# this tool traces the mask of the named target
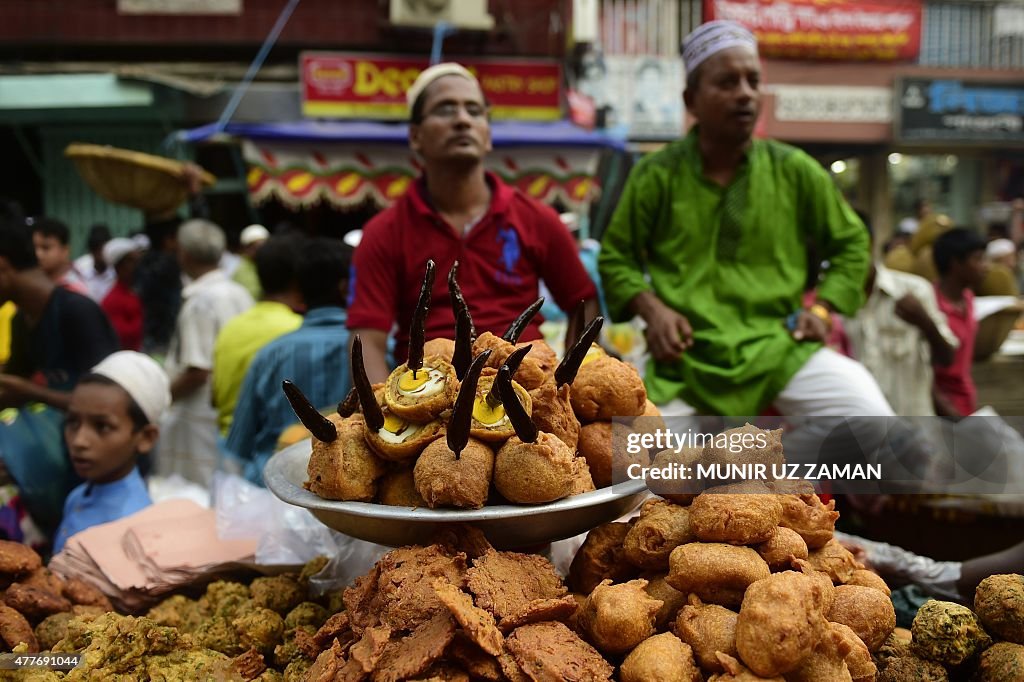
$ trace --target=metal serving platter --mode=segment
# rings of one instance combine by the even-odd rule
[[[276,453],[268,462],[264,470],[264,479],[267,486],[277,497],[290,504],[308,509],[316,518],[330,528],[359,539],[394,547],[427,542],[435,532],[450,524],[470,524],[480,529],[494,546],[500,549],[526,548],[572,537],[633,511],[649,494],[644,481],[632,481],[542,505],[507,505],[487,506],[478,510],[464,510],[394,507],[370,503],[334,501],[322,499],[303,488],[311,449],[311,440],[305,440]]]

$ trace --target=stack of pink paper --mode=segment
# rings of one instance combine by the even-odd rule
[[[151,605],[157,597],[177,588],[229,570],[238,564],[253,561],[259,539],[221,540],[216,533],[216,513],[187,500],[168,500],[151,506],[129,517],[87,529],[70,538],[61,552],[53,557],[49,565],[52,571],[64,576],[77,576],[93,584],[109,597],[116,607],[128,611],[137,611]]]

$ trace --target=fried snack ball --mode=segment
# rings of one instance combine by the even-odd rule
[[[920,657],[946,665],[956,666],[993,644],[991,638],[984,630],[978,617],[966,607],[950,602],[930,600],[921,606],[912,623],[912,651]]]
[[[434,356],[440,357],[450,364],[454,355],[455,345],[455,341],[451,339],[441,338],[436,338],[428,341],[424,344],[423,353],[424,358]]]
[[[1018,644],[1024,644],[1024,576],[1016,574],[991,575],[982,581],[976,589],[974,600],[974,609],[987,631],[1000,638]]]
[[[711,465],[742,465],[749,464],[766,466],[766,471],[771,471],[773,467],[785,464],[781,437],[783,430],[764,430],[747,423],[742,427],[730,429],[717,434],[704,448],[704,461]]]
[[[845,625],[852,629],[872,652],[877,650],[884,643],[896,625],[896,617],[894,607],[889,597],[878,590],[872,588],[852,585],[840,585],[834,589],[834,601],[831,608],[826,615],[829,621]]]
[[[573,483],[570,496],[595,491],[596,487],[591,474],[587,461],[583,457],[577,456],[573,458]]]
[[[949,676],[945,668],[938,663],[924,659],[912,654],[892,658],[876,678],[876,682],[948,682]]]
[[[744,666],[735,658],[729,655],[719,652],[716,656],[719,662],[719,667],[725,671],[720,674],[715,674],[708,678],[708,682],[787,682],[780,676],[768,678],[759,676],[752,672]]]
[[[567,582],[570,589],[574,592],[587,595],[604,579],[610,579],[613,583],[627,580],[636,575],[637,571],[630,563],[625,560],[623,544],[631,524],[614,522],[600,525],[591,530],[571,563]]]
[[[303,484],[306,489],[323,499],[350,501],[372,501],[377,491],[377,482],[386,472],[385,465],[368,446],[364,437],[365,423],[362,414],[354,414],[344,419],[335,413],[327,418],[336,425],[338,439],[332,442],[324,442],[314,438],[312,442],[312,450],[307,469],[308,480]]]
[[[623,542],[623,552],[626,559],[639,568],[655,571],[667,571],[670,553],[678,546],[696,540],[691,523],[691,510],[661,499],[651,499],[644,503],[637,521],[628,532]]]
[[[811,654],[803,659],[796,668],[786,674],[785,678],[787,682],[852,682],[852,676],[846,663],[846,659],[852,649],[852,643],[847,640],[843,634],[832,629],[826,624],[824,633],[813,649]]]
[[[595,649],[561,623],[547,622],[527,625],[515,630],[507,639],[507,647],[515,662],[529,680],[574,680],[578,682],[603,682],[612,678],[613,668]],[[502,660],[504,673],[512,679],[511,671]]]
[[[877,672],[877,668],[870,652],[859,636],[847,626],[842,624],[833,622],[828,625],[833,631],[843,638],[849,650],[844,659],[853,682],[874,682]]]
[[[106,611],[114,611],[113,607],[108,598],[96,587],[76,577],[71,577],[64,581],[63,588],[63,595],[74,604],[96,606],[101,607]]]
[[[792,568],[794,559],[806,560],[808,556],[808,549],[802,537],[791,529],[779,526],[775,528],[771,538],[753,547],[769,566],[772,571],[778,571]]]
[[[752,548],[716,543],[693,542],[679,546],[670,554],[670,568],[667,580],[672,587],[686,594],[695,593],[702,601],[728,606],[739,606],[744,600],[744,593],[751,584],[771,575],[768,566]]]
[[[495,487],[499,493],[511,502],[522,504],[542,504],[567,497],[573,491],[575,468],[573,463],[574,455],[563,442],[551,434],[540,432],[535,443],[525,443],[515,436],[509,439],[499,450],[495,458],[493,478]]]
[[[891,596],[891,591],[883,579],[876,573],[867,569],[858,569],[853,572],[852,577],[847,581],[846,585],[856,585],[875,589],[883,593],[887,596]]]
[[[1024,646],[1008,642],[1000,642],[985,650],[981,655],[975,682],[1008,682],[1024,680]]]
[[[525,341],[515,344],[515,348],[519,349],[527,346],[531,346],[531,350],[526,357],[534,361],[543,372],[550,377],[554,372],[559,363],[559,359],[556,353],[546,341],[539,339],[532,341]]]
[[[305,600],[305,592],[296,580],[288,576],[282,576],[262,577],[254,579],[249,588],[254,603],[258,606],[272,610],[283,616]]]
[[[648,638],[640,643],[624,660],[620,669],[620,682],[647,682],[655,679],[661,682],[700,682],[702,678],[699,668],[695,665],[692,649],[671,633],[665,633]]]
[[[241,643],[238,632],[231,619],[223,616],[213,616],[206,619],[200,624],[195,633],[195,639],[202,647],[216,651],[229,656],[236,656],[244,652],[245,648]]]
[[[678,637],[692,648],[697,661],[703,669],[714,672],[725,672],[726,670],[717,656],[719,652],[734,657],[738,656],[736,648],[736,626],[738,614],[721,606],[712,604],[702,604],[699,599],[691,596],[690,603],[680,610],[675,621],[674,631]]]
[[[34,571],[42,567],[42,561],[39,555],[29,547],[20,543],[3,540],[0,540],[0,575],[12,578]]]
[[[281,643],[284,632],[286,628],[286,623],[277,612],[264,608],[258,607],[234,619],[232,624],[236,631],[240,648],[244,650],[255,649],[260,653],[267,656],[271,655],[277,645]]]
[[[203,616],[198,603],[181,595],[176,595],[167,599],[150,609],[146,616],[159,625],[178,628],[183,632],[191,632],[195,630]]]
[[[532,400],[532,406],[531,417],[539,430],[553,434],[560,439],[573,451],[577,450],[580,430],[581,426],[572,409],[569,397],[571,386],[566,384],[557,389],[554,380],[548,380],[529,392]]]
[[[570,401],[575,412],[581,423],[610,420],[616,417],[633,417],[642,415],[646,409],[647,396],[643,381],[635,368],[628,364],[606,355],[602,355],[582,365],[578,372],[570,393]]]
[[[822,610],[822,585],[803,574],[787,570],[751,584],[743,598],[736,625],[736,647],[742,661],[757,674],[767,677],[788,673],[796,669],[813,650],[828,629]]]
[[[840,514],[834,510],[835,500],[830,500],[826,506],[815,493],[807,494],[784,494],[779,497],[782,507],[782,518],[779,525],[795,530],[804,540],[809,550],[821,548],[833,538],[835,522]]]
[[[600,651],[607,654],[624,654],[655,633],[655,616],[663,602],[652,598],[644,591],[648,581],[640,579],[616,585],[606,580],[597,586],[587,599],[579,613],[577,621],[579,628]]]
[[[677,504],[685,506],[690,504],[703,490],[703,479],[684,480],[677,476],[672,478],[648,479],[648,486],[651,492]],[[684,447],[679,450],[669,449],[661,451],[654,456],[650,468],[666,470],[673,466],[678,471],[695,471],[698,463],[702,461],[704,448],[700,447]]]
[[[41,650],[48,651],[52,649],[55,644],[66,637],[68,632],[68,624],[75,616],[69,612],[64,612],[51,615],[42,620],[36,627],[34,632]]]
[[[852,553],[844,547],[837,540],[831,539],[820,548],[809,551],[808,562],[815,570],[826,573],[835,584],[845,584],[852,578],[856,570],[863,569],[863,565],[856,561]]]
[[[471,438],[458,456],[449,447],[446,439],[438,439],[426,447],[416,461],[413,469],[415,488],[430,508],[451,507],[470,509],[481,509],[486,503],[495,466],[495,454],[487,444]]]
[[[641,448],[638,452],[629,452],[626,440],[631,432],[625,424],[618,424],[607,421],[598,421],[583,426],[580,430],[578,445],[579,454],[586,459],[597,488],[607,487],[617,480],[623,481],[630,465],[635,464],[645,467],[649,464],[649,455],[646,449]]]
[[[717,542],[738,545],[756,544],[768,541],[774,534],[782,515],[781,505],[774,494],[738,494],[716,493],[714,488],[700,494],[689,507],[690,525],[697,538],[706,542]]]
[[[203,596],[198,601],[202,610],[209,614],[234,617],[239,609],[247,605],[251,605],[250,590],[246,585],[235,582],[219,580],[213,582],[208,585]]]
[[[5,604],[18,611],[30,620],[37,621],[52,614],[71,610],[71,603],[63,597],[46,590],[17,583],[14,583],[8,587],[4,595]]]
[[[655,626],[658,631],[663,631],[669,625],[675,621],[678,613],[686,604],[687,595],[676,590],[667,583],[667,574],[659,574],[646,577],[648,584],[645,590],[651,598],[661,601],[662,605],[655,616]]]
[[[802,573],[814,581],[820,586],[822,599],[821,604],[822,613],[827,613],[831,608],[834,601],[835,589],[831,577],[826,573],[817,570],[807,561],[798,559],[794,561],[794,569]]]
[[[549,373],[544,370],[542,363],[548,362],[542,357],[544,353],[538,349],[536,356],[532,349],[523,359],[513,378],[518,383],[529,391],[537,388],[549,379]],[[472,348],[473,358],[489,348],[492,352],[485,366],[490,368],[499,369],[505,362],[510,354],[518,347],[489,332],[484,332],[474,342]],[[530,342],[526,345],[531,343],[538,344],[538,342]]]
[[[64,591],[64,582],[55,574],[45,567],[42,567],[33,571],[25,577],[17,581],[23,585],[43,590],[51,593],[55,595],[62,595]]]
[[[378,502],[383,505],[414,508],[426,507],[427,503],[420,495],[416,488],[413,467],[406,467],[394,470],[384,476],[378,483]]]
[[[284,627],[289,630],[297,627],[301,625],[308,625],[319,629],[326,621],[330,615],[326,609],[320,605],[309,601],[304,601],[291,610],[284,618]]]

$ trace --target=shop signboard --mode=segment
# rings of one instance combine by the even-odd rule
[[[302,88],[302,111],[305,116],[314,118],[407,119],[408,111],[405,94],[416,78],[429,65],[425,59],[373,54],[306,52],[300,56]],[[559,120],[562,114],[562,66],[555,60],[459,60],[476,75],[491,106],[492,116],[497,119],[541,120]]]
[[[921,0],[789,0],[778,2],[770,0],[704,0],[704,16],[706,20],[717,19],[733,20],[745,26],[757,36],[760,51],[763,56],[814,60],[864,60],[885,61],[914,60],[918,55],[921,41],[922,5]]]
[[[775,101],[774,115],[776,120],[783,122],[873,123],[890,123],[892,119],[892,89],[883,87],[856,86],[783,85],[769,85],[764,88],[765,92],[774,95]]]
[[[1003,144],[1009,142],[1024,143],[1024,81],[1016,83],[975,81],[946,78],[913,78],[898,79],[896,94],[896,136],[899,141],[916,143],[983,142]]]
[[[209,15],[238,15],[242,13],[242,0],[117,0],[117,10],[119,14],[133,14],[137,15],[152,14]]]

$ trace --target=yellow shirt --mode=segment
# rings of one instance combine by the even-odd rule
[[[11,300],[0,306],[0,366],[4,365],[8,360],[10,356],[11,344],[11,323],[16,311],[16,306]]]
[[[212,399],[218,413],[218,426],[222,434],[226,435],[231,425],[233,414],[248,367],[258,351],[269,342],[282,335],[298,329],[303,318],[281,303],[266,301],[261,301],[245,312],[233,318],[224,325],[217,338],[214,350],[212,378]]]

